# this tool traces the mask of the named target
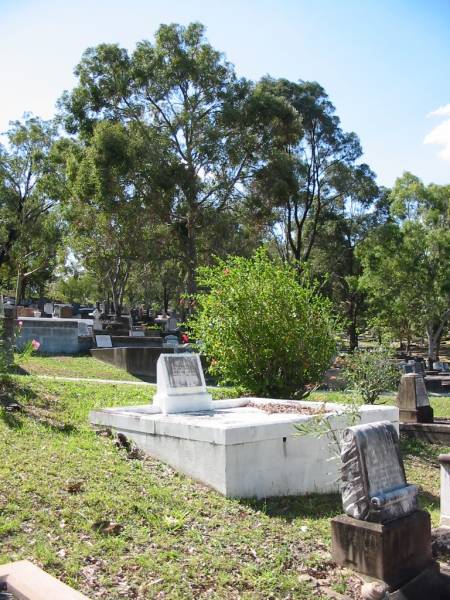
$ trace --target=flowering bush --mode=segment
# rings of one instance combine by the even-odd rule
[[[315,287],[306,283],[299,285],[297,272],[293,267],[272,262],[264,252],[260,251],[251,259],[236,257],[217,261],[217,266],[200,269],[199,284],[209,291],[197,296],[198,312],[188,321],[193,333],[201,342],[201,351],[209,358],[211,374],[219,376],[223,382],[241,386],[252,393],[263,396],[298,398],[304,396],[309,387],[319,382],[324,372],[329,366],[336,349],[335,339],[336,321],[332,315],[330,303],[319,295]]]

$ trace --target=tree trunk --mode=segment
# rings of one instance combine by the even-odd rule
[[[439,356],[438,339],[436,332],[432,329],[427,330],[428,350],[427,356],[428,366],[431,370],[433,367],[433,363],[437,361]]]
[[[355,322],[351,322],[349,326],[348,332],[349,334],[349,348],[350,352],[353,352],[357,347],[358,349],[358,336],[357,332],[356,323]]]
[[[186,242],[187,271],[186,278],[186,291],[189,296],[193,296],[197,291],[196,279],[197,259],[197,248],[194,228],[191,217],[188,217],[186,232],[187,233]]]
[[[166,314],[168,313],[169,305],[169,292],[167,284],[163,284],[163,304],[164,314]]]
[[[18,306],[22,300],[24,284],[24,272],[19,269],[17,276],[16,288],[15,301],[16,306]]]

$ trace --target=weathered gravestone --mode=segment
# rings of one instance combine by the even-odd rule
[[[415,373],[409,373],[402,375],[397,395],[397,406],[399,407],[401,423],[402,422],[433,423],[433,410],[430,405],[424,379],[422,375]]]
[[[154,405],[158,406],[163,414],[212,410],[212,397],[207,391],[199,354],[161,354],[157,363],[157,391],[153,401]]]
[[[342,500],[345,513],[353,518],[382,523],[407,515],[417,509],[417,499],[418,487],[407,484],[402,459],[400,454],[398,434],[394,426],[388,421],[382,421],[377,423],[352,427],[345,431],[341,450],[342,470]]]
[[[344,432],[341,456],[342,462],[342,498],[345,515],[332,519],[332,555],[337,563],[385,582],[391,590],[399,588],[432,564],[430,516],[427,512],[418,510],[417,500],[418,488],[407,483],[399,447],[399,438],[395,428],[388,420],[376,423],[351,427]]]

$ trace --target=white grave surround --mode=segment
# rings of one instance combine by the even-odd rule
[[[212,396],[207,391],[199,354],[161,354],[157,363],[157,391],[153,400],[153,405],[159,408],[163,414],[208,411],[212,409]]]
[[[440,511],[440,527],[444,527],[450,529],[450,455],[439,455],[440,469],[440,502],[441,506]]]
[[[163,396],[163,389],[158,387],[157,405],[132,406],[97,410],[90,413],[91,424],[112,428],[117,433],[122,433],[146,453],[229,497],[250,498],[335,492],[339,491],[340,463],[336,448],[324,437],[318,438],[313,435],[299,435],[294,426],[313,417],[294,412],[268,413],[258,408],[258,404],[274,403],[292,405],[292,401],[253,398],[213,401],[209,410],[164,414],[161,409],[161,403],[168,407],[172,401],[177,408],[181,408],[188,398],[172,394],[173,388],[167,388],[169,399]],[[387,420],[393,423],[398,431],[399,411],[396,406],[366,405],[360,408],[360,424]],[[324,408],[330,415],[332,427],[342,430],[351,425],[342,405],[327,403]],[[297,401],[295,406],[318,408],[317,402]]]

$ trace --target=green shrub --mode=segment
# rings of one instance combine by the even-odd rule
[[[298,284],[298,272],[291,266],[278,264],[271,261],[264,252],[260,251],[251,259],[232,257],[225,260],[218,260],[216,266],[200,269],[199,284],[209,291],[197,296],[197,312],[188,323],[195,337],[201,341],[200,349],[210,361],[210,373],[218,376],[225,383],[241,386],[250,392],[264,397],[297,398],[304,396],[309,387],[319,382],[324,372],[329,366],[336,349],[335,338],[336,321],[332,315],[330,303],[319,295],[315,286],[308,284]]]
[[[382,392],[391,390],[397,388],[400,376],[399,370],[393,362],[393,359],[389,350],[382,346],[369,350],[356,350],[345,360],[344,375],[350,389],[366,404],[374,404]]]

